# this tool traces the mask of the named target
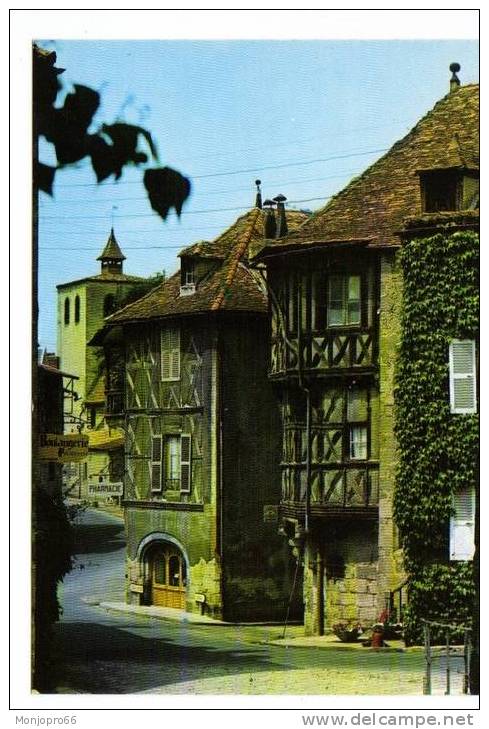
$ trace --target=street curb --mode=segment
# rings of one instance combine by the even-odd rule
[[[301,638],[289,640],[256,641],[265,645],[271,645],[284,648],[306,648],[310,649],[350,651],[351,652],[359,652],[366,655],[373,653],[407,653],[405,648],[390,647],[374,648],[353,644],[321,642],[308,642],[300,643]]]
[[[165,621],[172,622],[189,623],[203,625],[230,626],[235,624],[217,620],[205,616],[201,616],[190,613],[185,613],[177,611],[178,614],[173,615],[161,612],[162,608],[151,606],[134,606],[121,603],[100,602],[99,606],[109,611],[127,614],[134,614],[146,617],[154,618]]]

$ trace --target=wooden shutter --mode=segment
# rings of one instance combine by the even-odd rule
[[[180,465],[180,490],[183,492],[190,492],[191,488],[191,436],[187,434],[181,434]]]
[[[152,441],[151,446],[152,450],[151,455],[151,492],[161,492],[162,486],[162,440],[161,436],[155,436],[151,439]]]
[[[474,551],[475,547],[474,543],[475,533],[475,490],[471,488],[459,492],[453,495],[453,508],[455,513],[450,520],[450,559],[454,561],[469,561],[473,559]]]
[[[451,412],[457,414],[469,414],[477,412],[476,385],[475,342],[472,340],[454,340],[450,343],[449,354],[450,388],[450,400]]]
[[[172,381],[180,379],[180,331],[177,327],[161,330],[161,380]]]

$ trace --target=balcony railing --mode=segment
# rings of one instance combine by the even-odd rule
[[[330,511],[341,512],[364,510],[374,511],[378,508],[379,492],[378,463],[355,464],[312,464],[311,471],[310,504],[312,509],[319,513],[326,513]],[[306,464],[282,464],[282,505],[297,506],[300,510],[304,508],[306,500]]]

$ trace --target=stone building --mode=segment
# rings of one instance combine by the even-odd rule
[[[69,410],[65,415],[65,430],[73,432],[82,429],[89,434],[89,456],[84,462],[65,467],[65,492],[77,497],[88,498],[89,486],[108,481],[120,481],[123,473],[117,471],[117,463],[122,464],[124,439],[122,433],[107,426],[104,419],[105,390],[101,352],[95,348],[86,346],[89,340],[102,325],[104,318],[114,311],[127,294],[143,279],[125,274],[123,270],[124,257],[112,229],[104,249],[98,259],[101,263],[100,274],[58,285],[57,322],[57,350],[61,369],[72,372],[77,376],[76,393]]]
[[[271,318],[270,359],[269,377],[281,395],[282,440],[280,521],[282,530],[303,565],[306,632],[319,634],[338,622],[371,624],[399,598],[406,575],[393,510],[398,458],[395,433],[395,372],[399,341],[403,281],[399,262],[400,236],[407,218],[426,212],[471,208],[478,188],[478,171],[472,161],[478,151],[478,86],[460,87],[456,75],[450,83],[450,91],[404,138],[285,239],[268,241],[254,259],[256,265],[266,266]],[[419,236],[421,225],[410,234]]]
[[[279,468],[280,438],[279,414],[273,387],[267,377],[268,324],[266,291],[260,274],[248,267],[249,250],[263,241],[263,226],[269,216],[258,206],[241,217],[214,241],[197,243],[181,252],[181,270],[151,293],[110,316],[92,343],[105,346],[107,366],[107,421],[126,431],[124,501],[127,536],[127,601],[171,607],[229,620],[284,619],[290,590],[289,569],[290,555],[277,530],[277,511],[280,494]],[[291,230],[307,217],[300,212],[289,212],[286,219]]]

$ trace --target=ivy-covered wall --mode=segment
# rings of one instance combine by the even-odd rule
[[[444,622],[470,624],[474,601],[474,562],[450,562],[448,547],[449,518],[452,512],[451,496],[454,491],[477,484],[478,440],[478,415],[451,415],[449,396],[449,342],[453,339],[478,339],[479,321],[478,251],[480,237],[473,231],[451,232],[447,229],[430,237],[417,237],[405,242],[400,254],[403,276],[402,330],[396,380],[396,432],[399,450],[399,460],[394,509],[409,579],[409,606],[405,617],[406,639],[409,644],[422,641],[422,618]]]

